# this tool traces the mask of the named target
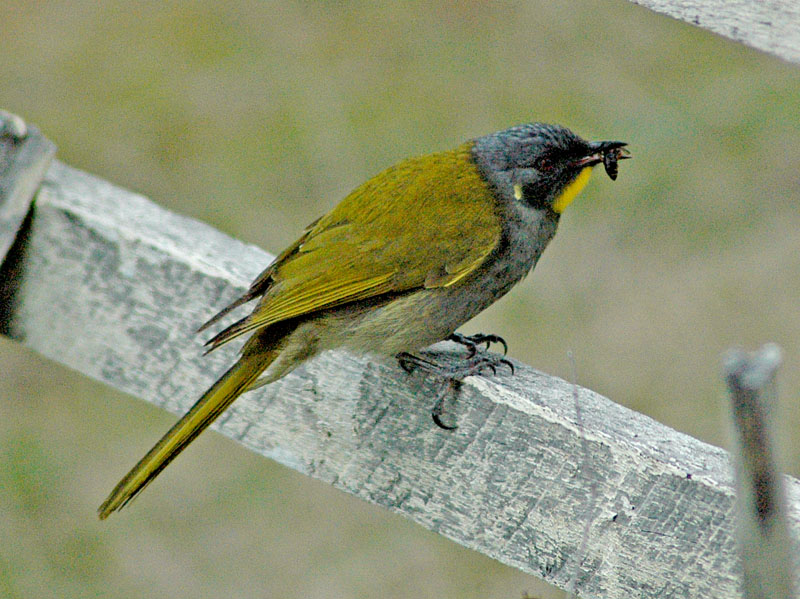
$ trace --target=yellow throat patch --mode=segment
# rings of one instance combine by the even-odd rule
[[[586,185],[590,177],[592,169],[591,167],[584,167],[573,181],[566,186],[553,202],[552,207],[555,212],[559,214],[563,212],[572,202],[575,198]]]

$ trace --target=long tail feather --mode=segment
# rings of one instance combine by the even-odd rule
[[[250,301],[251,301],[256,297],[250,291],[232,302],[199,327],[196,332],[199,333],[218,322],[219,321],[232,311]]]
[[[98,515],[101,520],[106,518],[113,512],[122,508],[140,492],[192,441],[229,407],[231,403],[249,387],[262,373],[275,357],[274,352],[261,352],[242,356],[194,405],[130,471],[117,485],[108,497],[98,509]]]

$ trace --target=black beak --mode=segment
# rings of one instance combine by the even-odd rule
[[[589,146],[592,150],[596,152],[605,153],[615,149],[622,148],[628,145],[627,142],[615,141],[600,141],[598,142],[590,142]]]
[[[617,160],[627,159],[631,157],[629,151],[623,148],[628,145],[626,142],[616,141],[602,141],[598,142],[589,142],[590,154],[577,162],[577,166],[582,167],[593,166],[602,162],[609,177],[613,180],[617,179],[618,169]]]

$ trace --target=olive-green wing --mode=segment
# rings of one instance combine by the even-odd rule
[[[201,332],[219,321],[232,311],[256,298],[265,294],[273,282],[272,275],[278,265],[282,264],[288,257],[296,253],[310,232],[321,219],[317,219],[306,227],[301,237],[288,247],[263,271],[259,275],[251,284],[248,290],[241,296],[226,306],[198,328],[197,333]],[[213,339],[206,344],[209,345],[215,340]]]
[[[317,221],[258,278],[265,291],[253,313],[222,332],[209,342],[212,349],[242,334],[285,320],[332,307],[389,293],[421,288],[448,287],[473,272],[499,244],[501,227],[494,197],[472,161],[469,143],[455,150],[404,161],[362,184],[328,214]]]

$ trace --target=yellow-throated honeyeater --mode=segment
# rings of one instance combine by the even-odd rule
[[[403,357],[419,367],[410,353],[449,337],[468,345],[500,339],[493,336],[464,337],[454,334],[457,328],[501,297],[531,270],[554,235],[562,212],[586,184],[593,166],[602,163],[611,179],[617,178],[617,160],[627,157],[623,141],[588,142],[561,126],[536,123],[517,126],[472,140],[451,150],[401,161],[360,185],[326,215],[316,220],[264,270],[242,297],[234,301],[201,328],[214,324],[236,307],[255,300],[252,312],[221,331],[206,343],[212,350],[242,335],[249,335],[238,360],[191,408],[119,483],[99,509],[101,519],[125,505],[242,393],[277,380],[320,352],[335,348]]]

